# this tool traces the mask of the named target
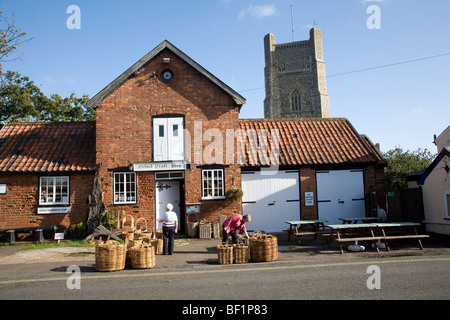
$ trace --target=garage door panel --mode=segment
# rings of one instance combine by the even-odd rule
[[[299,207],[295,202],[286,202],[282,204],[277,203],[273,206],[266,206],[255,204],[243,204],[243,210],[244,214],[252,214],[252,221],[246,224],[247,230],[253,230],[264,231],[267,233],[276,232],[280,232],[287,227],[285,221],[294,220],[300,220]]]
[[[248,173],[243,171],[241,178],[244,193],[243,200],[243,214],[252,214],[252,221],[246,225],[249,230],[258,230],[268,232],[279,232],[287,227],[284,221],[300,219],[300,204],[298,180],[298,171],[280,171],[273,175],[263,175],[259,172]]]
[[[340,218],[349,218],[365,216],[365,200],[364,189],[363,170],[332,170],[328,171],[316,171],[318,205],[319,219],[327,220],[329,224],[341,223]]]

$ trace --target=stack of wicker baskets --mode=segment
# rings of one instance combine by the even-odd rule
[[[218,256],[219,264],[232,264],[233,262],[233,246],[226,243],[222,243],[222,244],[217,246]]]
[[[104,244],[98,244],[95,249],[95,266],[97,271],[107,271],[107,272],[123,270],[125,268],[126,256],[127,248],[125,244],[121,244],[116,241],[108,241]]]
[[[238,264],[247,263],[249,262],[250,253],[249,248],[250,247],[241,242],[237,243],[239,244],[234,244],[233,247],[233,255],[234,263]]]
[[[141,245],[139,246],[135,246],[129,249],[129,254],[131,262],[131,267],[136,269],[140,269],[153,268],[155,265],[155,251],[153,247],[149,245]]]
[[[258,233],[249,238],[250,256],[251,260],[257,262],[268,262],[277,260],[278,256],[278,245],[277,238],[272,235],[265,235]]]

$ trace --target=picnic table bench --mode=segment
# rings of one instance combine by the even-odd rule
[[[339,218],[339,220],[343,221],[343,224],[347,224],[345,223],[352,224],[357,224],[359,220],[362,223],[378,222],[380,218],[376,217],[354,217],[352,218]]]
[[[378,243],[379,241],[383,241],[386,246],[386,250],[390,251],[389,243],[391,240],[412,239],[417,239],[421,250],[423,250],[423,246],[421,240],[430,236],[426,235],[418,235],[416,227],[421,225],[419,223],[403,222],[397,223],[376,223],[354,224],[347,224],[329,225],[325,226],[331,229],[328,235],[328,243],[330,248],[333,238],[339,245],[340,252],[343,253],[342,244],[348,242],[371,241],[374,245],[378,253],[379,252]],[[402,231],[403,235],[386,235],[393,228],[398,228]],[[348,231],[355,231],[358,236],[345,237]],[[408,229],[413,229],[413,234],[409,233]],[[367,232],[371,235],[366,236]],[[337,236],[334,238],[333,233]],[[376,235],[377,232],[380,235]]]
[[[300,240],[302,236],[310,235],[314,235],[314,239],[317,239],[317,235],[329,233],[326,229],[324,225],[325,221],[323,220],[300,220],[298,221],[286,221],[287,224],[289,224],[289,229],[283,231],[288,231],[288,241],[290,241],[291,235],[295,235],[297,239],[298,244],[301,244]]]

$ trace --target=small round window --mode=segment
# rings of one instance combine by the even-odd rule
[[[164,70],[161,75],[162,79],[164,82],[168,82],[172,80],[174,76],[173,72],[170,70]]]

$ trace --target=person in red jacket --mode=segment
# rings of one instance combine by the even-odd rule
[[[223,226],[223,242],[228,242],[228,236],[230,235],[232,236],[232,240],[234,244],[237,243],[238,239],[238,235],[241,230],[242,230],[247,238],[249,237],[247,231],[245,224],[246,222],[250,222],[251,220],[251,216],[249,215],[245,215],[235,214],[224,221]]]

